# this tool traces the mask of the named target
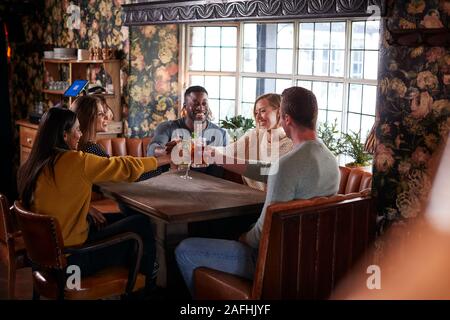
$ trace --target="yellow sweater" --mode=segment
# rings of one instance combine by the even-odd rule
[[[32,210],[40,214],[45,214],[55,217],[60,225],[65,246],[77,245],[86,242],[89,226],[86,220],[89,208],[93,183],[109,181],[135,181],[143,173],[157,168],[157,161],[155,157],[143,158],[136,158],[128,156],[107,158],[77,151],[67,151],[62,154],[55,164],[55,180],[53,180],[49,168],[44,169],[38,177],[33,199]]]

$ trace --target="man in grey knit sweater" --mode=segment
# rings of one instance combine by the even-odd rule
[[[198,267],[203,266],[234,274],[251,279],[254,272],[258,246],[263,226],[266,209],[271,203],[288,201],[296,199],[307,199],[319,196],[330,196],[338,192],[340,174],[336,159],[323,143],[317,139],[316,126],[318,110],[316,98],[312,92],[300,87],[293,87],[285,90],[282,95],[281,112],[281,123],[287,135],[293,142],[294,146],[293,150],[271,165],[269,170],[264,170],[264,164],[225,164],[224,167],[255,180],[268,182],[266,199],[262,212],[258,220],[251,230],[241,236],[238,241],[214,239],[189,238],[180,243],[176,250],[176,256],[179,267],[188,287],[193,295],[193,271]]]

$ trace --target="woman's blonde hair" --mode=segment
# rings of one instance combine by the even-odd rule
[[[272,93],[268,93],[260,96],[255,100],[253,111],[253,114],[256,121],[256,106],[259,101],[263,100],[267,100],[269,104],[273,109],[277,111],[277,128],[280,124],[280,118],[281,120],[280,114],[281,100],[281,96],[280,94]]]

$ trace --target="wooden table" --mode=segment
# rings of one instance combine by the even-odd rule
[[[176,274],[176,264],[174,260],[173,251],[177,244],[186,237],[198,235],[199,226],[202,222],[214,220],[218,222],[224,234],[230,234],[234,231],[225,229],[233,224],[225,223],[232,221],[238,223],[233,225],[240,232],[245,231],[248,225],[239,225],[239,218],[243,218],[254,222],[261,211],[265,198],[265,193],[255,190],[243,185],[197,172],[190,172],[193,180],[185,180],[179,177],[185,172],[170,171],[154,178],[136,183],[104,183],[98,184],[102,192],[107,196],[112,197],[149,216],[156,226],[155,235],[157,246],[157,253],[160,269],[157,282],[159,286],[166,287],[170,285],[173,266]],[[207,234],[200,232],[200,235],[209,236]]]

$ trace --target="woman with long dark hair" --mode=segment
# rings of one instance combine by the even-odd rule
[[[28,159],[19,170],[18,177],[18,187],[20,198],[24,206],[34,212],[55,217],[60,224],[65,246],[72,246],[100,240],[118,233],[129,232],[134,232],[140,235],[144,244],[144,253],[140,271],[146,275],[146,279],[150,282],[155,258],[154,241],[149,220],[144,215],[135,215],[123,218],[101,229],[91,228],[87,219],[93,184],[98,182],[109,181],[135,181],[143,172],[156,169],[158,165],[169,163],[169,157],[157,159],[153,157],[137,158],[125,156],[108,158],[100,157],[87,153],[76,151],[81,137],[80,125],[75,113],[69,110],[61,108],[51,108],[42,118],[32,150]],[[109,266],[116,265],[128,265],[131,244],[123,243],[94,253],[86,254],[76,254],[68,256],[68,265],[79,265],[84,275],[89,275]]]
[[[110,109],[107,105],[106,100],[101,96],[87,95],[89,96],[81,96],[75,99],[69,108],[76,113],[80,124],[80,129],[82,133],[78,146],[78,150],[88,153],[94,154],[101,157],[110,157],[110,155],[105,151],[101,145],[96,142],[97,138],[97,133],[102,132],[106,132],[109,120],[107,114]],[[90,212],[89,216],[96,228],[102,228],[106,225],[113,223],[120,220],[126,216],[140,214],[120,201],[118,201],[121,213],[102,214],[96,211]],[[163,172],[159,167],[158,169],[146,172],[139,177],[136,181],[142,181],[161,174]],[[153,278],[155,278],[159,269],[159,264],[155,261],[153,273]],[[152,228],[149,229],[149,236],[153,237]]]

